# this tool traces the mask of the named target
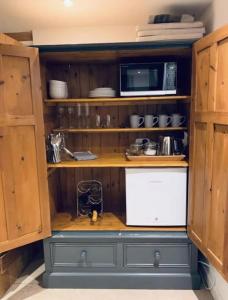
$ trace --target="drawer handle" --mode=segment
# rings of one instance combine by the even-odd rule
[[[155,251],[154,254],[154,266],[155,268],[159,267],[160,261],[160,252],[159,251]]]
[[[87,264],[87,251],[83,250],[80,255],[81,261],[84,266],[88,265]]]

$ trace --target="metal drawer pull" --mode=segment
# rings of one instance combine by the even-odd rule
[[[154,266],[155,268],[159,267],[160,259],[160,252],[159,251],[155,251],[154,254]]]
[[[87,251],[83,250],[80,255],[81,261],[81,262],[85,267],[87,264]]]

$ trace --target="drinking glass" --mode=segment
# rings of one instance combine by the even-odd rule
[[[85,106],[85,128],[90,128],[90,108],[88,103],[86,103]]]
[[[74,128],[75,126],[75,111],[73,106],[69,106],[68,109],[68,120],[69,128]]]
[[[67,122],[66,118],[65,109],[63,106],[58,106],[57,111],[57,113],[58,125],[60,129],[66,128],[66,120]]]
[[[76,126],[77,128],[81,128],[83,127],[82,120],[83,122],[82,117],[82,113],[81,104],[79,103],[77,104],[76,113],[76,120],[75,124],[76,122]]]

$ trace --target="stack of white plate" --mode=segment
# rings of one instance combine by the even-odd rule
[[[68,92],[67,83],[63,81],[51,80],[49,82],[49,94],[51,98],[67,98],[68,96]]]
[[[103,88],[97,88],[93,90],[90,91],[89,96],[90,97],[99,98],[101,98],[108,97],[106,98],[115,97],[115,90],[111,89],[113,88],[105,87],[101,87]]]

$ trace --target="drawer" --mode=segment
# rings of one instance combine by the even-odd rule
[[[51,243],[51,258],[53,267],[77,267],[81,268],[106,267],[115,267],[117,264],[117,246],[114,244],[102,244],[96,245],[98,244],[70,243]]]
[[[124,267],[147,267],[160,268],[164,267],[165,268],[170,267],[174,268],[175,267],[188,267],[190,262],[189,261],[189,251],[188,244],[124,244]]]

